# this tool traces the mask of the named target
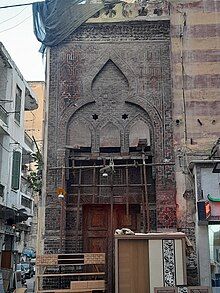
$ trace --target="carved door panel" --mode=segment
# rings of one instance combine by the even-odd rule
[[[124,205],[114,205],[113,227],[113,231],[117,230],[115,229],[127,228],[132,229],[130,230],[137,231],[138,229],[138,215],[140,212],[139,208],[135,205],[130,206],[130,211],[128,216],[126,213],[126,206]]]
[[[114,244],[113,234],[116,229],[126,227],[131,229],[135,231],[137,230],[137,215],[136,211],[138,211],[136,206],[130,207],[131,213],[128,217],[126,214],[126,210],[125,205],[114,205],[113,212],[113,228],[111,233],[111,205],[100,205],[83,205],[83,234],[84,252],[102,252],[106,253],[106,277],[108,292],[114,292],[113,287],[114,289],[113,267],[114,249],[113,242]]]
[[[111,244],[111,229],[110,214],[110,210],[109,205],[83,205],[83,244],[84,252],[104,252],[106,255],[106,265],[102,269],[106,274],[106,280],[107,284],[108,292],[111,287],[111,248],[110,250]]]
[[[113,236],[111,232],[111,209],[110,205],[84,205],[83,210],[83,225],[84,247],[84,252],[107,252],[108,242],[108,238],[112,238]],[[137,209],[131,208],[131,213],[128,215],[126,215],[126,210],[125,205],[114,205],[113,212],[113,234],[116,229],[120,229],[124,227],[129,228],[135,231],[137,230],[138,222],[137,212],[136,214]]]
[[[108,239],[110,232],[110,214],[109,216],[110,211],[108,205],[85,205],[83,209],[83,224],[84,246],[84,251],[87,252],[105,252],[106,254],[107,249]]]

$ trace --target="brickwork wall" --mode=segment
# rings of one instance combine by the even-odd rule
[[[56,252],[60,246],[59,231],[61,225],[67,231],[65,236],[66,250],[72,252],[82,250],[82,234],[78,238],[78,244],[74,243],[74,230],[76,219],[76,201],[68,202],[66,215],[60,223],[61,207],[55,193],[55,188],[61,184],[61,172],[51,171],[50,167],[62,165],[66,158],[65,145],[83,144],[92,148],[92,152],[97,153],[99,149],[100,130],[96,127],[100,120],[112,116],[116,125],[120,131],[120,138],[123,152],[127,153],[129,144],[128,136],[129,130],[126,126],[127,121],[118,122],[123,112],[127,112],[130,120],[135,119],[137,113],[149,127],[154,153],[154,162],[160,162],[166,159],[176,161],[175,169],[171,166],[155,167],[156,187],[157,227],[162,230],[176,227],[187,234],[195,245],[195,197],[193,189],[193,179],[187,166],[191,158],[204,158],[219,135],[220,123],[218,118],[220,113],[219,99],[220,53],[219,31],[220,21],[220,0],[171,1],[170,10],[171,32],[168,21],[137,21],[110,23],[91,23],[83,25],[62,44],[51,49],[50,72],[49,120],[47,194],[45,248],[46,252]],[[197,261],[195,251],[188,253],[188,279],[190,286],[198,283]],[[103,83],[100,90],[107,90],[114,97],[114,84],[112,80],[116,75],[115,88],[120,89],[116,106],[111,98],[112,103],[105,103],[105,98],[99,99],[100,92],[96,82]],[[92,202],[92,196],[82,196],[82,203]],[[78,140],[73,139],[81,133],[86,134]],[[93,113],[99,116],[97,121],[93,119]],[[125,107],[125,95],[127,103]],[[172,72],[172,83],[170,76]]]
[[[114,24],[84,24],[64,42],[60,45],[51,49],[50,64],[48,151],[47,199],[46,210],[45,250],[56,252],[60,244],[59,233],[60,225],[65,229],[65,221],[63,216],[61,223],[61,205],[55,194],[55,190],[61,183],[61,173],[50,169],[51,167],[60,166],[65,162],[65,145],[74,143],[73,134],[74,122],[82,120],[90,130],[92,151],[96,153],[99,149],[100,127],[106,121],[112,121],[120,131],[121,148],[123,152],[128,152],[129,142],[128,136],[130,127],[135,119],[141,119],[146,122],[150,130],[155,163],[173,159],[172,132],[172,110],[170,64],[170,30],[168,21],[159,21],[157,22],[134,22]],[[176,227],[176,214],[174,167],[170,166],[165,167],[156,167],[156,185],[157,223],[158,229],[172,229]],[[125,121],[121,118],[124,113],[128,113],[128,119]],[[97,114],[100,119],[94,120],[92,114]],[[67,219],[67,227],[70,225]],[[71,230],[74,230],[74,222]]]

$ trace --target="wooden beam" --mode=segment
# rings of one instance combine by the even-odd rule
[[[146,215],[145,200],[144,192],[143,177],[143,170],[141,166],[140,168],[140,173],[142,188],[142,205],[143,221],[143,228],[145,234],[146,232]]]
[[[99,169],[105,167],[105,165],[100,165],[98,166],[79,166],[65,167],[65,169],[90,169],[97,168]],[[162,166],[171,165],[175,165],[175,162],[165,162],[167,163],[162,162],[160,163],[146,163],[145,166]],[[114,165],[114,168],[119,168],[129,166],[127,167],[132,167],[143,166],[143,164],[137,164],[139,165],[131,164],[123,164],[119,165]],[[47,168],[50,170],[55,170],[62,169],[62,166],[57,166],[59,167],[55,167]],[[90,160],[92,160],[91,157]]]
[[[88,292],[86,293],[91,293],[95,290],[91,289],[81,289],[83,290],[75,289],[77,290],[73,289],[55,289],[53,290],[38,290],[37,293],[75,293],[73,292],[78,293],[83,293]],[[105,289],[101,288],[96,288],[95,291],[98,291],[105,292]]]
[[[145,185],[141,183],[142,184],[128,184],[129,187],[142,187]],[[96,187],[110,187],[113,185],[109,184],[97,184]],[[127,184],[114,184],[113,187],[127,187]],[[81,184],[81,187],[93,187],[93,184]],[[71,186],[76,187],[78,187],[78,184],[71,184]],[[148,184],[146,185],[150,186],[153,184]]]
[[[55,274],[57,273],[51,274],[41,274],[37,275],[38,278],[45,277],[55,277],[62,276],[60,277],[67,276],[94,276],[92,275],[97,276],[105,275],[105,272],[92,272],[90,273],[67,273]]]
[[[114,207],[114,203],[113,182],[113,174],[111,174],[111,192],[110,197],[111,195],[110,204],[111,202],[110,210],[111,208],[110,214],[111,212],[111,220],[110,218],[111,224],[111,256],[111,260],[107,260],[111,262],[111,271],[108,270],[108,274],[110,274],[110,284],[108,284],[108,286],[111,293],[111,291],[114,283],[113,280],[113,269],[114,271],[113,262],[113,258],[114,254],[113,252],[113,248],[114,242],[113,244],[114,238],[113,224],[114,225],[113,219]]]
[[[81,190],[81,181],[82,171],[80,168],[78,183],[78,190],[77,205],[77,210],[76,225],[76,244],[78,243],[79,227],[79,220],[80,206]]]
[[[128,170],[128,166],[126,166],[126,212],[127,220],[128,222],[129,212],[129,180],[128,175],[129,177]]]
[[[95,201],[95,197],[96,193],[95,191],[96,187],[96,183],[95,185],[96,181],[96,171],[95,164],[94,162],[93,175],[93,185],[92,183],[93,187],[93,197],[92,201],[94,205]]]
[[[61,253],[65,252],[63,250],[63,241],[64,229],[63,225],[64,211],[64,198],[59,199],[61,200],[61,205],[60,222],[60,241],[59,245],[60,253]],[[66,188],[65,187],[65,165],[63,165],[62,172],[61,183],[62,187],[65,191]]]
[[[145,161],[145,155],[143,151],[143,174],[144,184],[145,200],[146,213],[147,225],[147,232],[151,231],[150,230],[150,223],[149,206],[148,196],[147,183],[147,173]]]

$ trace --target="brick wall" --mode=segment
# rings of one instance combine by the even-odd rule
[[[50,167],[61,166],[65,159],[65,145],[74,144],[74,123],[82,121],[90,132],[92,152],[99,152],[101,127],[109,121],[113,123],[119,131],[122,152],[129,152],[129,127],[138,119],[143,120],[150,129],[153,158],[155,163],[173,159],[172,133],[172,110],[170,64],[169,22],[165,21],[157,22],[137,22],[113,24],[89,24],[83,25],[62,44],[51,49],[50,66],[51,73],[50,78],[48,156],[48,167],[46,221],[45,249],[52,250],[56,251],[59,244],[59,234],[60,224],[65,229],[64,221],[60,222],[61,206],[55,195],[55,190],[61,183],[61,171],[50,171]],[[175,179],[173,166],[156,167],[156,185],[157,223],[158,229],[168,229],[176,227]],[[69,223],[67,216],[67,228],[71,224],[74,232],[74,222]],[[121,118],[124,113],[128,115],[126,121]],[[94,114],[98,115],[98,119],[93,119]],[[68,247],[68,239],[66,241]]]
[[[67,252],[76,251],[82,249],[82,233],[78,238],[78,244],[74,243],[74,228],[76,209],[72,201],[67,206],[67,220],[64,216],[60,223],[61,206],[55,195],[55,188],[61,184],[61,171],[50,170],[51,167],[63,165],[66,157],[65,145],[81,144],[91,147],[93,153],[98,153],[100,145],[100,135],[103,122],[111,120],[119,131],[120,144],[123,152],[128,152],[129,142],[129,128],[136,118],[145,122],[149,127],[154,163],[176,159],[175,171],[173,166],[158,166],[153,169],[156,176],[156,192],[157,224],[158,230],[177,228],[188,233],[192,241],[195,241],[194,226],[194,195],[192,189],[192,180],[187,168],[188,161],[192,158],[200,158],[207,154],[219,135],[219,70],[219,25],[220,1],[191,0],[193,1],[177,1],[171,3],[170,17],[171,29],[168,21],[136,21],[112,23],[88,23],[83,25],[64,42],[60,45],[51,49],[50,66],[50,75],[48,157],[46,222],[45,247],[46,251],[56,251],[59,246],[60,225],[67,230],[65,237]],[[191,252],[188,258],[189,266],[190,284],[197,284],[196,254]],[[82,202],[87,203],[92,202],[92,197],[82,197]],[[121,117],[124,113],[128,114],[128,121],[122,121]],[[94,114],[98,116],[97,120],[92,119]],[[176,222],[176,212],[178,217]]]

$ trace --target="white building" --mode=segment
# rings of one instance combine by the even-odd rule
[[[33,213],[34,198],[33,197],[33,191],[25,176],[26,169],[31,160],[31,155],[34,151],[34,142],[27,134],[24,129],[24,112],[32,110],[37,108],[37,100],[35,95],[4,47],[0,42],[0,264],[2,268],[12,268],[14,260],[11,254],[18,256],[27,244]]]

